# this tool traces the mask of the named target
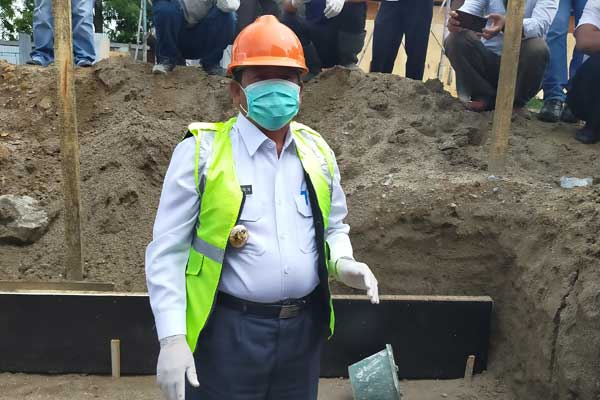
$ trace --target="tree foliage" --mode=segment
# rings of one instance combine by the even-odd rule
[[[7,40],[17,40],[19,31],[20,32],[31,34],[32,30],[33,13],[34,5],[34,0],[23,0],[19,1],[11,0],[0,0],[0,38]]]

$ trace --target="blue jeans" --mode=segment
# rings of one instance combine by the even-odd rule
[[[577,25],[582,14],[587,0],[560,0],[558,11],[548,33],[546,40],[550,50],[550,61],[546,70],[543,82],[544,100],[558,99],[565,102],[566,96],[564,90],[567,86],[570,77],[574,76],[576,71],[583,61],[583,53],[574,50],[570,68],[567,65],[567,36],[569,28],[569,21],[572,8],[574,11],[575,21],[575,25]]]
[[[226,13],[214,6],[203,20],[194,25],[189,25],[185,19],[180,3],[176,0],[159,0],[154,3],[153,10],[153,20],[157,37],[157,63],[179,65],[183,59],[201,59],[202,65],[206,67],[217,65],[221,59],[225,48],[233,42],[236,24],[236,16],[234,12]]]
[[[93,16],[94,0],[72,0],[71,6],[72,16],[72,30],[73,50],[75,63],[82,61],[94,62],[95,58]],[[35,5],[33,17],[33,31],[34,45],[31,54],[31,58],[40,62],[45,66],[54,61],[53,18],[51,0],[35,0]]]

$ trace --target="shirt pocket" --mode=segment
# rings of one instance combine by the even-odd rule
[[[314,226],[313,213],[307,197],[303,195],[297,195],[295,199],[296,206],[298,213],[296,220],[297,234],[297,238],[300,249],[303,253],[312,253],[316,251],[316,244]]]
[[[260,234],[261,232],[261,224],[264,224],[264,218],[265,208],[263,204],[259,201],[246,198],[240,217],[238,224],[244,225],[248,229],[249,235],[248,242],[240,248],[232,248],[233,251],[247,254],[258,255],[264,254],[266,250],[263,239]]]

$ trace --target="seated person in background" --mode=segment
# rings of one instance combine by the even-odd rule
[[[185,59],[201,59],[202,67],[206,73],[214,75],[225,75],[224,71],[219,64],[222,58],[224,49],[233,42],[236,24],[236,17],[235,12],[239,6],[239,0],[155,0],[153,6],[153,20],[156,31],[157,41],[156,56],[157,62],[153,69],[154,74],[165,74],[174,69],[175,65],[185,65]]]
[[[504,34],[506,7],[506,0],[466,0],[460,10],[470,14],[484,16],[489,20],[480,40],[475,32],[461,28],[458,13],[452,11],[448,23],[448,29],[451,33],[445,41],[446,54],[456,72],[457,80],[461,82],[465,93],[472,99],[466,103],[467,109],[478,112],[494,109],[499,73]],[[523,32],[514,104],[516,108],[523,108],[539,91],[549,57],[549,51],[544,38],[549,29],[557,10],[559,0],[527,0],[523,25]]]
[[[584,127],[577,132],[576,139],[585,144],[592,144],[600,141],[600,0],[589,0],[575,32],[577,50],[590,56],[578,70],[571,83],[571,88],[567,97],[567,103],[575,115],[586,123]]]
[[[407,56],[405,77],[419,81],[423,79],[426,58],[431,24],[433,13],[433,0],[383,0],[375,20],[373,39],[373,56],[370,67],[370,72],[392,73],[397,56],[403,37],[405,37],[405,48]]]
[[[330,68],[337,65],[349,68],[357,68],[358,55],[363,48],[366,34],[365,28],[367,7],[366,0],[309,0],[288,0],[284,7],[281,22],[290,27],[300,39],[305,52],[311,76],[319,73],[321,68]],[[305,17],[301,16],[297,11],[303,7],[305,8]]]

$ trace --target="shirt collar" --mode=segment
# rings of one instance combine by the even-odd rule
[[[263,143],[270,140],[266,135],[262,132],[240,112],[235,125],[243,141],[250,156],[253,157]],[[284,142],[283,151],[286,151],[289,146],[293,143],[293,139],[289,129]]]

